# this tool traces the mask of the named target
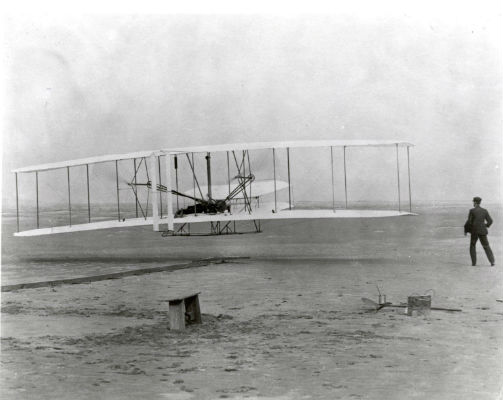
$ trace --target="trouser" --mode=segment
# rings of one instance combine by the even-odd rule
[[[470,247],[470,254],[472,262],[472,265],[476,265],[477,258],[476,255],[476,244],[478,239],[480,239],[480,241],[485,251],[486,255],[488,259],[491,264],[494,264],[495,260],[486,235],[471,234]]]

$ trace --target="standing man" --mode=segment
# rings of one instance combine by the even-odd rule
[[[493,222],[487,210],[479,206],[482,200],[480,197],[473,197],[473,203],[474,207],[469,212],[468,219],[464,227],[464,233],[466,237],[468,231],[471,235],[470,244],[470,254],[472,262],[472,266],[476,266],[476,243],[479,238],[487,257],[493,267],[495,264],[495,260],[487,238],[488,232],[487,228],[489,228]]]

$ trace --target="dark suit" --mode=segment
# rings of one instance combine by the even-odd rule
[[[476,265],[476,243],[479,239],[485,251],[487,257],[492,265],[494,264],[495,260],[487,238],[488,232],[487,228],[489,228],[493,222],[487,210],[479,206],[476,206],[469,211],[468,219],[464,227],[465,233],[471,233],[470,248],[470,253],[472,261],[472,265]]]

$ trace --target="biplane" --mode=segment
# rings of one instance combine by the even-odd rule
[[[256,231],[260,231],[260,221],[279,219],[372,218],[412,215],[409,151],[412,143],[381,140],[311,140],[311,141],[265,142],[162,149],[132,153],[101,156],[58,162],[15,169],[17,230],[14,236],[32,236],[147,225],[152,225],[154,231],[162,231],[164,236],[192,234],[189,227],[193,224],[207,223],[210,227],[209,234],[237,234],[236,221],[251,221]],[[347,153],[351,148],[392,148],[396,153],[397,209],[348,208]],[[331,192],[332,202],[331,207],[300,208],[295,205],[291,173],[291,150],[304,151],[309,148],[319,148],[327,158],[316,163],[331,180],[318,189]],[[57,188],[65,193],[67,208],[57,221],[49,220],[49,226],[43,226],[40,187],[39,181],[43,175],[56,171],[59,181]],[[19,178],[21,174],[34,174],[34,213],[31,229],[20,230]],[[94,212],[100,202],[96,193],[101,186],[114,187],[115,208],[106,215]],[[402,209],[399,153],[402,148],[406,150],[408,182],[408,208]],[[343,159],[343,168],[334,169],[334,149],[340,149]],[[344,192],[344,207],[336,207],[335,194],[337,189],[338,193]],[[343,173],[343,182],[336,188],[335,173]],[[80,207],[76,207],[74,194],[76,186],[81,198]],[[252,163],[250,154],[262,152],[257,162]],[[265,171],[266,179],[258,179],[256,171]],[[108,166],[107,173],[101,173],[104,164]],[[313,175],[316,171],[307,172],[307,176]]]

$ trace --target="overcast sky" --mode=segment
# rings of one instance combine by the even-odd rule
[[[480,9],[478,13],[429,14],[395,13],[390,16],[353,13],[326,15],[163,15],[60,17],[9,17],[6,26],[6,61],[4,65],[7,78],[4,118],[2,191],[4,204],[13,205],[15,186],[11,168],[97,155],[182,146],[274,140],[334,139],[396,139],[415,143],[411,156],[413,195],[416,200],[468,201],[477,194],[488,202],[501,202],[502,116],[502,72],[501,13]]]

